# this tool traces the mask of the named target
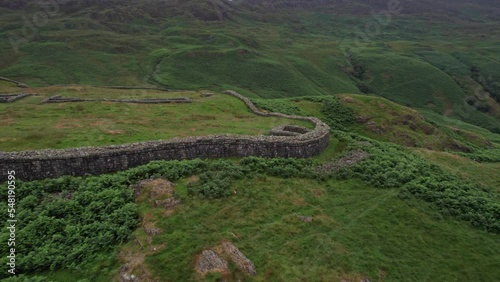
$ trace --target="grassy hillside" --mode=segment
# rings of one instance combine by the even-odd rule
[[[330,280],[431,281],[490,281],[499,275],[495,251],[498,245],[498,162],[480,163],[457,156],[458,152],[443,152],[417,148],[414,154],[400,147],[376,139],[405,144],[402,132],[440,151],[448,141],[458,142],[460,134],[468,136],[466,145],[484,148],[495,146],[498,136],[479,128],[453,135],[445,124],[432,123],[413,111],[381,98],[361,95],[340,95],[340,99],[321,96],[274,100],[255,100],[261,107],[271,110],[278,108],[283,112],[318,116],[328,122],[343,120],[345,129],[352,132],[333,131],[330,145],[321,155],[310,160],[244,158],[235,160],[156,162],[120,173],[95,177],[65,177],[60,179],[18,183],[21,215],[20,238],[24,247],[18,263],[24,274],[54,281],[66,281],[70,279],[88,279],[94,281],[118,280],[124,274],[163,281],[216,281],[222,278],[228,281],[300,280],[315,277],[317,281]],[[231,241],[255,264],[257,275],[250,278],[233,263],[229,263],[229,271],[203,276],[195,271],[195,259],[204,249],[216,249],[225,240]],[[349,107],[354,114],[370,115],[376,123],[396,134],[386,136],[370,133],[369,127],[338,116],[339,111],[347,114]],[[66,88],[68,96],[81,96],[81,87]],[[128,230],[116,225],[116,218],[126,219]],[[438,138],[430,138],[424,131],[429,127]],[[364,159],[354,160],[351,155],[366,154]],[[100,217],[99,225],[86,218]],[[102,230],[98,232],[73,232],[76,230]],[[47,220],[53,220],[51,227],[43,227]],[[61,258],[62,253],[70,253],[67,260]],[[102,93],[95,92],[88,95],[100,97]],[[88,193],[92,193],[94,199],[89,203]],[[6,281],[25,281],[23,277]],[[86,249],[79,248],[83,239]],[[58,233],[70,239],[63,241]],[[373,137],[364,137],[352,131]]]
[[[284,119],[258,117],[250,113],[242,102],[219,92],[230,88],[250,97],[259,108],[288,114],[317,116],[332,127],[329,147],[320,155],[310,159],[264,159],[252,157],[221,160],[159,161],[113,174],[83,177],[67,177],[28,182],[16,181],[17,250],[16,267],[21,276],[7,276],[7,256],[0,256],[2,281],[119,281],[134,274],[142,281],[494,281],[500,277],[498,255],[500,244],[500,85],[500,4],[492,0],[400,0],[400,9],[387,18],[388,1],[298,0],[177,0],[169,1],[147,0],[67,1],[51,10],[29,0],[0,1],[0,75],[26,83],[32,88],[24,89],[0,79],[0,93],[35,92],[39,95],[0,106],[0,151],[104,145],[221,133],[244,134],[266,134],[272,127],[286,123],[311,125]],[[100,102],[40,104],[41,99],[55,95],[86,98],[153,98],[190,97],[194,103],[149,105]],[[209,248],[228,261],[228,267],[205,275],[195,269],[200,254]],[[249,276],[222,249],[225,241],[230,241],[255,265],[256,276]],[[171,92],[148,90],[116,90],[83,85],[154,86],[179,90]],[[6,183],[0,184],[0,209],[8,210]],[[0,241],[8,241],[9,233],[1,231]],[[7,244],[0,244],[0,253],[8,254]],[[208,90],[216,94],[207,98],[199,94]],[[32,16],[46,13],[47,21]]]
[[[433,280],[450,281],[456,279],[484,280],[495,279],[495,267],[488,259],[492,254],[486,246],[495,246],[499,243],[495,237],[476,233],[457,223],[436,220],[435,215],[424,205],[398,200],[393,191],[380,191],[356,181],[336,181],[319,184],[308,180],[262,177],[257,179],[239,181],[231,187],[237,192],[231,199],[223,201],[188,200],[171,216],[163,219],[160,211],[145,209],[143,216],[166,232],[153,238],[149,245],[144,230],[138,230],[136,236],[143,241],[143,247],[132,244],[122,247],[133,252],[146,252],[153,247],[169,241],[162,249],[147,256],[144,262],[151,274],[164,280],[194,280],[196,276],[192,269],[192,260],[200,250],[219,244],[223,239],[232,241],[255,263],[259,273],[254,280],[298,281],[302,280],[321,281],[328,280],[333,281],[362,279],[366,277],[372,280],[380,279],[384,281],[412,281]],[[481,268],[473,267],[455,271],[468,261],[483,262]],[[312,223],[300,222],[299,215],[312,216]],[[232,279],[245,278],[243,274],[235,270]],[[453,257],[457,260],[445,259],[448,263],[444,267],[440,262],[445,257]],[[183,181],[176,188],[179,194],[183,193]],[[478,240],[484,243],[478,248],[476,244]]]
[[[247,158],[239,161],[206,161],[158,162],[113,175],[85,178],[66,178],[19,184],[19,192],[26,200],[19,204],[25,211],[22,216],[27,225],[20,226],[23,241],[31,244],[29,259],[25,253],[19,261],[19,268],[44,270],[50,265],[56,269],[45,273],[37,271],[40,279],[63,281],[70,279],[88,279],[94,281],[109,281],[125,274],[133,274],[144,279],[157,279],[161,281],[211,281],[223,278],[229,281],[301,280],[305,279],[339,281],[365,279],[387,281],[456,281],[490,281],[499,275],[495,251],[500,243],[497,234],[483,231],[455,218],[457,210],[444,208],[439,202],[431,203],[411,196],[397,187],[377,189],[365,181],[340,173],[332,177],[318,177],[312,170],[318,163],[296,160],[269,160]],[[195,258],[204,249],[216,248],[224,240],[232,241],[255,265],[258,274],[251,278],[231,263],[229,273],[214,273],[203,278],[194,269]],[[410,167],[401,166],[405,161],[391,149],[382,145],[386,152],[376,153],[370,149],[371,158],[357,168],[367,169],[377,161],[392,182],[397,179],[390,163],[398,160],[396,170],[403,175],[419,178],[412,165],[427,167],[426,163],[413,158]],[[126,213],[128,227],[133,214],[138,214],[137,229],[131,234],[112,221],[122,213]],[[497,196],[491,192],[479,191],[474,188],[456,199],[462,204],[473,192],[484,203],[494,203]],[[56,223],[34,235],[28,231],[54,216],[60,221],[73,219],[62,229]],[[428,178],[447,176],[449,183],[464,180],[433,167]],[[87,218],[91,215],[102,218],[100,226],[93,226],[93,221],[78,221],[78,217]],[[62,232],[69,239],[63,242],[59,236],[48,236],[44,242],[39,235]],[[116,232],[121,236],[129,234],[128,244],[109,237]],[[91,205],[86,205],[86,195],[93,190],[98,191]],[[84,239],[86,249],[101,249],[98,253],[75,248]],[[100,227],[104,232],[74,233],[76,229],[89,230]],[[221,194],[203,194],[210,190],[196,190],[201,184]],[[166,199],[176,199],[177,204],[166,208],[162,206]],[[147,180],[139,191],[135,182],[160,177],[155,181]],[[127,204],[127,209],[119,209],[121,201],[131,202],[135,200],[135,204]],[[67,250],[72,252],[66,261],[60,255]],[[325,152],[330,160],[340,155]],[[35,246],[39,250],[51,249],[50,253],[33,251]],[[24,281],[22,277],[4,281]],[[72,216],[60,217],[61,213]],[[368,141],[378,148],[374,141]],[[92,215],[91,211],[101,211]]]
[[[352,111],[352,121],[346,124],[344,130],[352,131],[377,140],[394,143],[408,147],[424,148],[435,151],[452,151],[456,153],[470,153],[476,151],[488,150],[495,151],[500,143],[500,135],[492,133],[484,129],[457,120],[426,112],[421,113],[415,110],[373,95],[347,94],[338,94],[339,103],[348,108]],[[333,110],[325,109],[323,101],[330,99],[322,96],[314,97],[299,97],[283,99],[253,99],[257,105],[267,110],[284,112],[289,114],[314,115],[328,121],[332,117],[343,118],[344,113]],[[337,119],[336,124],[343,121]],[[330,126],[335,127],[335,123]]]
[[[270,7],[268,1],[227,2],[222,0],[213,5],[203,1],[172,2],[160,4],[150,1],[114,3],[115,8],[111,9],[110,3],[86,1],[64,5],[43,25],[32,30],[28,29],[23,17],[30,19],[40,8],[32,4],[15,9],[2,8],[0,50],[0,75],[24,81],[34,86],[71,83],[110,85],[159,85],[172,88],[196,90],[206,88],[217,90],[234,88],[251,97],[271,98],[342,93],[369,93],[379,95],[407,106],[431,110],[437,113],[463,120],[500,133],[500,107],[494,97],[500,97],[498,43],[498,8],[488,1],[472,4],[454,2],[450,9],[447,1],[436,1],[432,4],[412,1],[401,1],[402,11],[391,16],[389,20],[371,16],[369,11],[382,11],[387,8],[385,1],[373,1],[369,4],[346,3],[338,1],[322,2],[286,1],[274,2]],[[422,15],[423,11],[440,16]]]
[[[500,192],[500,177],[490,177],[493,175],[497,175],[497,173],[500,169],[500,163],[479,163],[476,161],[469,159],[447,152],[443,152],[421,149],[416,150],[416,152],[421,155],[442,167],[446,170],[456,174],[460,175],[465,179],[469,179],[490,187],[497,187],[495,191]]]

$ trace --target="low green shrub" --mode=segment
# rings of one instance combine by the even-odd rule
[[[373,186],[381,188],[400,188],[402,198],[414,197],[434,204],[443,214],[450,215],[459,219],[467,221],[473,225],[495,233],[500,233],[500,202],[498,196],[479,184],[467,181],[444,171],[439,167],[416,155],[407,151],[403,148],[389,143],[378,142],[372,140],[369,146],[364,146],[363,150],[367,151],[369,155],[367,159],[355,165],[350,168],[353,177],[362,179]],[[335,133],[353,144],[358,144],[362,137],[349,135],[341,132]],[[361,145],[352,145],[356,147]]]
[[[16,268],[18,272],[26,273],[35,272],[58,268],[73,268],[92,259],[99,252],[105,252],[118,243],[128,241],[138,222],[138,210],[130,185],[140,180],[155,177],[165,177],[173,181],[177,180],[182,177],[201,173],[209,168],[210,163],[200,160],[189,161],[158,161],[115,174],[87,177],[71,177],[67,176],[56,179],[49,179],[28,182],[16,181],[16,197],[18,201],[16,207],[18,219],[16,245],[17,255]],[[1,185],[0,206],[7,210],[6,185]],[[5,231],[0,236],[1,240],[7,241],[9,234]],[[0,246],[0,252],[8,253],[7,244]],[[6,264],[7,258],[2,256],[0,263]],[[220,166],[222,162],[214,162],[215,166]],[[7,215],[3,214],[4,223]]]
[[[500,162],[500,148],[493,148],[491,149],[477,149],[475,150],[471,153],[460,153],[458,154],[462,156],[478,162],[489,162],[493,163]]]
[[[227,197],[231,195],[231,189],[230,191],[231,181],[231,177],[227,174],[223,172],[208,172],[200,175],[200,180],[194,183],[190,183],[187,187],[188,194],[197,196],[201,198],[214,199]]]
[[[338,98],[334,96],[330,96],[322,101],[321,111],[325,116],[324,122],[326,122],[332,129],[337,130],[345,130],[356,122],[356,118],[353,110],[350,108],[342,104]]]
[[[29,182],[17,181],[16,186],[17,210],[16,241],[17,258],[16,268],[18,272],[25,273],[65,267],[69,268],[74,267],[92,257],[99,252],[108,250],[112,245],[129,240],[132,232],[136,227],[138,216],[137,206],[133,202],[133,195],[131,189],[127,189],[123,175],[106,175],[99,177],[81,178],[77,177],[67,177]],[[1,240],[7,242],[9,234],[4,231],[0,236]],[[7,244],[0,247],[2,252],[8,253]],[[6,257],[1,257],[1,263],[6,264]],[[8,202],[2,198],[3,203]]]

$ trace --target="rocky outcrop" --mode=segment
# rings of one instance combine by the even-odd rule
[[[230,242],[226,241],[222,243],[223,250],[230,256],[232,261],[235,263],[238,268],[246,274],[252,276],[256,275],[256,270],[255,266],[252,261],[251,261],[236,247]]]
[[[197,255],[195,265],[195,270],[203,276],[209,273],[217,272],[228,275],[230,271],[228,267],[228,261],[232,261],[240,271],[247,275],[252,276],[256,275],[256,269],[254,263],[250,260],[233,244],[229,241],[224,241],[220,244],[212,249],[203,250],[201,254]]]
[[[217,272],[224,273],[228,273],[229,269],[227,261],[220,257],[218,254],[211,250],[205,250],[197,257],[195,268],[197,272],[203,275],[209,273]]]

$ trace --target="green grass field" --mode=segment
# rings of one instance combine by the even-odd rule
[[[83,146],[96,146],[167,139],[182,137],[216,134],[266,135],[271,128],[284,124],[293,124],[314,127],[307,122],[271,117],[267,118],[256,116],[248,110],[242,101],[227,95],[218,93],[210,97],[202,97],[198,92],[165,92],[145,90],[123,90],[107,89],[79,86],[71,87],[50,87],[31,90],[40,95],[26,98],[12,103],[0,104],[0,118],[2,125],[2,135],[0,139],[0,147],[5,151],[12,151],[54,148],[67,148]],[[66,97],[125,99],[186,97],[192,99],[194,103],[184,104],[143,104],[100,102],[61,103],[53,104],[40,104],[41,100],[54,95]]]

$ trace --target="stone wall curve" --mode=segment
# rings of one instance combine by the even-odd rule
[[[254,136],[225,134],[142,142],[120,145],[115,145],[96,147],[86,147],[66,149],[53,149],[30,151],[8,152],[0,152],[0,166],[1,170],[0,181],[5,181],[7,177],[7,171],[15,170],[17,179],[32,180],[59,177],[65,175],[79,176],[88,175],[95,175],[120,171],[145,164],[155,160],[173,160],[256,156],[272,158],[280,157],[287,158],[308,158],[319,154],[328,146],[330,130],[329,126],[316,117],[295,116],[272,112],[264,112],[259,110],[249,99],[234,91],[228,90],[224,93],[242,100],[253,113],[262,116],[271,116],[308,121],[314,124],[315,128],[304,134],[293,136]]]

